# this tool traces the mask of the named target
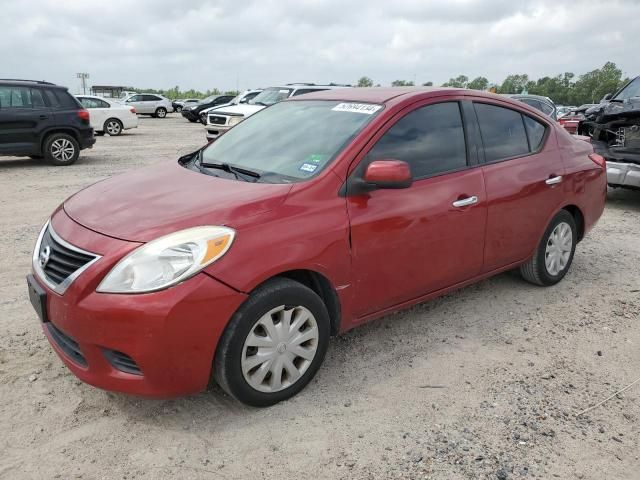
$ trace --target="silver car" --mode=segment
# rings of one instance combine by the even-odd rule
[[[146,93],[139,93],[130,96],[125,99],[123,103],[127,105],[132,106],[136,109],[137,114],[144,114],[159,118],[165,118],[168,113],[173,112],[172,102],[162,95]]]

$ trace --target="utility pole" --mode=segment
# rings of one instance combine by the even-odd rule
[[[83,90],[83,94],[87,95],[86,94],[86,78],[87,80],[90,76],[89,73],[77,73],[77,78],[81,79],[82,88]]]

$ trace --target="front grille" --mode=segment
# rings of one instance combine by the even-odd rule
[[[227,118],[223,116],[211,115],[209,115],[209,120],[208,120],[210,124],[219,125],[225,125],[226,123]]]
[[[87,363],[80,349],[78,344],[75,340],[64,333],[56,327],[51,322],[47,322],[46,324],[51,337],[68,358],[69,358],[75,363],[86,368]]]
[[[51,288],[55,290],[59,293],[63,293],[67,285],[86,267],[93,261],[97,259],[98,256],[75,247],[58,237],[49,224],[44,232],[34,259],[34,267],[38,269]],[[61,285],[66,281],[66,285]]]
[[[114,368],[120,371],[136,375],[142,375],[141,370],[135,361],[129,356],[124,353],[118,351],[106,349],[105,348],[104,353],[105,357]]]

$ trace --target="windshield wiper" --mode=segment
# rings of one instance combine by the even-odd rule
[[[254,182],[261,178],[261,174],[260,173],[247,169],[239,167],[233,166],[227,163],[209,163],[200,161],[199,166],[205,168],[211,168],[218,169],[234,174],[236,178],[241,179],[247,181],[252,181]]]
[[[263,106],[267,107],[268,105],[266,103],[259,101],[255,101],[253,102],[252,103],[252,104],[257,105]]]

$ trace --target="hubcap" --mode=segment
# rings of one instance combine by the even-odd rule
[[[548,239],[545,252],[545,265],[548,273],[555,276],[562,272],[567,266],[571,253],[573,241],[571,228],[566,222],[560,222],[554,229]]]
[[[159,110],[157,115],[161,118],[163,118],[166,114],[166,112],[162,109]]]
[[[117,135],[120,131],[120,124],[114,121],[112,121],[107,124],[107,132],[111,135]]]
[[[72,159],[75,153],[75,149],[72,143],[67,139],[62,138],[54,141],[51,146],[51,154],[56,160],[63,161],[68,161]]]
[[[242,353],[241,365],[244,378],[252,388],[265,393],[273,393],[287,388],[292,385],[302,377],[313,361],[318,347],[319,331],[315,318],[309,310],[302,306],[291,307],[282,305],[271,310],[261,317],[255,324],[245,340]]]

